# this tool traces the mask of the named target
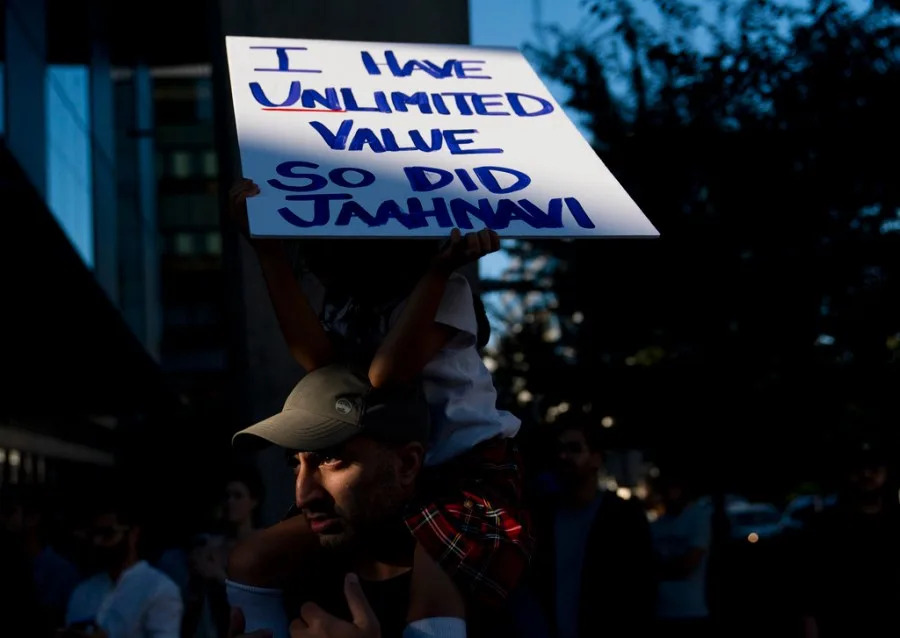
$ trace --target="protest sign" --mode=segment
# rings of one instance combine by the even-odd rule
[[[261,194],[249,201],[250,228],[253,236],[404,237],[446,236],[454,226],[464,231],[492,228],[505,237],[580,237],[613,236],[656,237],[658,233],[567,117],[520,52],[510,49],[441,45],[277,39],[228,36],[226,44],[243,174],[260,185]]]

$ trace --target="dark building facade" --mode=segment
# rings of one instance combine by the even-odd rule
[[[355,0],[214,0],[192,3],[164,0],[140,8],[100,0],[9,0],[3,5],[0,54],[0,195],[17,213],[2,234],[4,316],[0,328],[5,363],[14,380],[0,396],[0,477],[9,482],[60,482],[78,473],[101,476],[116,466],[136,473],[151,467],[174,484],[228,463],[230,433],[277,410],[302,371],[287,354],[254,260],[222,218],[223,195],[240,171],[224,51],[224,35],[454,43],[468,42],[468,9],[466,0],[366,2]],[[268,519],[279,515],[290,495],[280,457],[260,461],[273,493],[267,508]]]

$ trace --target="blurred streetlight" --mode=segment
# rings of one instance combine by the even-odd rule
[[[601,423],[602,427],[607,428],[607,429],[613,427],[615,423],[613,418],[610,416],[606,416],[601,419]]]

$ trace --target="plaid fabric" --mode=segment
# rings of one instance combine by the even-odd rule
[[[416,539],[453,579],[466,597],[475,602],[493,605],[502,603],[521,579],[530,560],[534,542],[531,534],[530,517],[522,502],[522,467],[520,455],[510,439],[493,439],[474,448],[463,456],[436,467],[426,469],[420,479],[419,497],[409,509],[405,520],[408,528]]]

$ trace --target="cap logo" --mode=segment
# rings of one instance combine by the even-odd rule
[[[353,408],[352,402],[349,399],[341,398],[336,401],[335,405],[335,409],[339,414],[344,415],[349,415]]]

